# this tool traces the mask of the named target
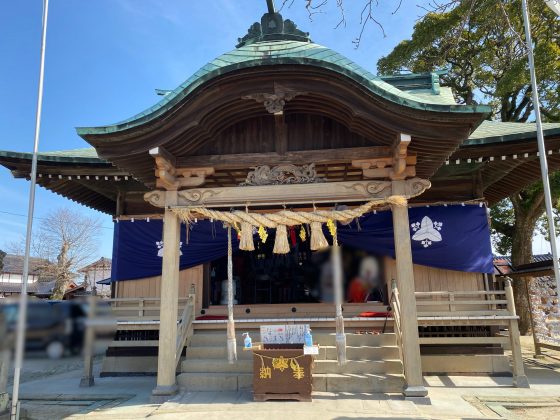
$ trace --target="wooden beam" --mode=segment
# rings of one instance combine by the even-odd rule
[[[190,156],[178,157],[176,163],[178,168],[197,166],[212,167],[216,170],[225,169],[238,169],[264,165],[295,164],[306,164],[313,163],[317,164],[330,163],[340,163],[349,162],[357,159],[374,158],[390,158],[391,154],[391,148],[386,146],[373,146],[371,147],[364,147],[314,150],[300,151],[287,151],[283,154],[277,152],[263,153],[255,153],[220,155]]]
[[[178,169],[176,167],[176,161],[175,157],[162,147],[150,149],[149,154],[154,157],[156,165],[155,174],[157,178],[156,185],[159,188],[163,188],[170,191],[175,191],[181,188],[200,186],[204,184],[206,176],[210,175],[214,173],[214,168],[210,167],[185,167]]]
[[[362,169],[363,175],[366,179],[381,179],[388,178],[392,180],[401,180],[416,176],[416,167],[417,159],[416,155],[408,155],[407,148],[411,141],[411,136],[406,134],[400,133],[393,145],[390,156],[378,158],[367,158],[357,159],[352,161],[352,166]]]
[[[399,180],[407,178],[407,164],[406,160],[407,156],[407,149],[411,141],[411,136],[403,133],[399,133],[395,144],[393,150],[393,157],[392,168],[390,176],[391,180]],[[414,173],[415,175],[415,168]]]
[[[170,165],[168,166],[175,167],[176,165],[176,161],[175,157],[164,148],[162,147],[156,147],[149,150],[149,153],[154,159],[159,158],[163,161],[165,161]]]
[[[389,197],[393,194],[390,181],[348,181],[342,182],[256,186],[187,189],[178,192],[178,206],[232,207],[250,205],[256,206],[287,205],[318,203],[329,203],[360,202]],[[403,181],[402,189],[398,194],[402,195],[408,199],[420,195],[431,185],[429,181],[418,178]],[[144,199],[155,207],[163,207],[165,202],[165,191],[155,190],[144,195]]]
[[[393,165],[394,159],[390,157],[385,158],[361,159],[352,161],[352,166],[362,169],[363,176],[367,179],[383,179],[388,178],[393,179],[394,173]],[[417,161],[417,156],[413,155],[405,157],[405,162],[406,164],[404,172],[405,179],[416,176],[416,170],[415,166]]]

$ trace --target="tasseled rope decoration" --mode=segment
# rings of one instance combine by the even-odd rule
[[[228,311],[227,334],[227,343],[228,363],[233,364],[237,359],[237,350],[235,328],[233,313],[233,299],[234,295],[233,288],[233,275],[232,252],[231,225],[227,227],[228,244],[228,250],[227,271],[228,289],[227,293],[228,301]]]
[[[286,254],[290,252],[290,247],[288,242],[287,231],[287,227],[284,225],[278,225],[276,229],[276,236],[273,251],[273,253],[278,254]]]
[[[321,222],[311,222],[310,226],[311,228],[310,248],[314,251],[327,248],[329,244],[323,233],[322,226]]]
[[[250,223],[246,222],[241,222],[241,229],[239,247],[242,250],[249,251],[253,251],[255,248],[253,238],[253,227]]]
[[[282,253],[288,252],[283,242],[285,236],[287,244],[287,233],[286,226],[295,226],[309,224],[311,228],[310,239],[311,250],[325,249],[329,245],[322,231],[322,223],[348,222],[361,216],[375,207],[381,205],[406,206],[407,202],[406,198],[402,196],[391,196],[386,198],[371,201],[353,209],[339,210],[315,210],[311,212],[297,212],[289,210],[283,210],[276,213],[263,214],[238,211],[227,212],[209,209],[204,207],[171,208],[184,222],[190,222],[194,215],[200,215],[215,220],[219,220],[232,225],[241,232],[240,245],[240,250],[254,250],[254,244],[250,227],[258,227],[262,242],[266,241],[265,228],[275,228],[280,230],[277,234],[278,251]]]

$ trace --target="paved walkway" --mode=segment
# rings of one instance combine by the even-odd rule
[[[430,397],[430,404],[405,401],[400,395],[333,393],[314,393],[314,402],[274,402],[254,403],[250,392],[189,392],[180,394],[170,401],[160,405],[150,403],[150,393],[155,384],[155,377],[99,378],[96,374],[96,385],[90,388],[78,388],[81,371],[74,371],[21,384],[22,403],[32,419],[76,418],[95,419],[125,419],[140,418],[169,419],[182,418],[210,420],[227,418],[231,420],[240,419],[321,419],[426,418],[448,419],[461,418],[522,418],[527,419],[560,418],[560,358],[549,358],[545,361],[534,361],[526,351],[526,368],[531,385],[530,389],[511,388],[511,378],[482,376],[429,376],[424,378]]]

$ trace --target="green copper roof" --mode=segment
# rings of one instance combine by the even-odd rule
[[[73,149],[57,151],[41,152],[38,155],[38,160],[45,162],[72,163],[106,163],[108,162],[98,157],[97,151],[93,148],[81,148],[79,149]],[[10,158],[30,160],[32,159],[32,153],[5,151],[0,151],[0,158]]]
[[[221,75],[241,69],[253,67],[286,64],[294,64],[314,66],[328,69],[348,77],[368,88],[371,92],[395,103],[408,107],[422,110],[443,112],[486,113],[490,112],[490,108],[486,106],[469,106],[450,104],[449,95],[440,95],[439,90],[430,94],[426,93],[421,96],[399,89],[381,78],[371,73],[342,55],[330,49],[314,43],[290,40],[274,40],[254,43],[242,46],[220,56],[204,66],[173,91],[163,97],[157,104],[130,118],[113,125],[98,127],[78,127],[77,131],[79,135],[98,134],[110,133],[128,129],[148,122],[161,115],[181,101],[197,88],[206,82]]]
[[[513,141],[536,137],[536,123],[530,123],[503,122],[495,121],[483,121],[481,124],[462,145],[467,146]],[[560,123],[543,123],[543,132],[548,136],[553,135],[560,135]]]

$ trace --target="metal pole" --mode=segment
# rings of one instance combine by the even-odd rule
[[[532,40],[527,0],[522,0],[522,8],[526,40],[527,45],[530,74],[531,78],[532,98],[536,122],[538,148],[545,201],[546,211],[549,228],[550,243],[553,261],[554,272],[557,288],[557,292],[560,296],[560,270],[558,258],[555,227],[552,209],[552,200],[551,196],[548,172],[548,167],[542,126],[534,61]]]
[[[17,324],[14,378],[12,398],[11,417],[12,420],[17,420],[19,416],[18,404],[19,394],[20,376],[24,351],[25,337],[25,330],[27,314],[27,290],[31,239],[33,218],[35,199],[35,193],[37,169],[37,156],[38,152],[42,105],[44,73],[48,10],[48,4],[49,0],[43,0],[42,33],[40,59],[39,82],[35,126],[34,144],[31,171],[30,177],[31,181],[29,195],[25,250],[22,280],[22,287],[19,302],[18,320]]]
[[[274,0],[267,0],[267,3],[268,13],[276,13],[276,9],[275,7]]]

